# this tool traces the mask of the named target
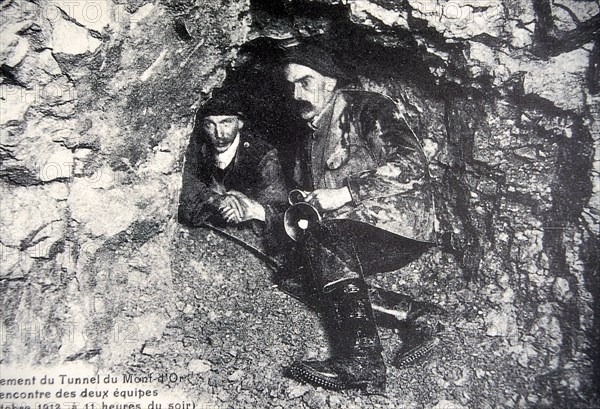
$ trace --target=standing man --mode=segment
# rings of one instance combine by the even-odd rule
[[[331,328],[332,344],[337,348],[328,360],[294,362],[290,372],[301,380],[332,389],[364,389],[371,394],[385,391],[386,370],[381,353],[382,349],[364,276],[396,270],[419,257],[434,241],[434,209],[426,158],[417,139],[401,116],[394,102],[381,94],[344,88],[350,79],[326,52],[313,44],[290,41],[284,45],[284,77],[294,86],[294,98],[299,104],[300,115],[312,129],[296,157],[294,176],[298,188],[309,192],[305,200],[321,213],[322,221],[309,227],[300,241],[300,251],[307,260],[320,296],[323,314]],[[409,336],[395,362],[399,367],[426,351],[428,347]]]
[[[192,226],[198,226],[206,222],[219,226],[233,225],[250,226],[261,231],[270,227],[275,215],[280,213],[287,202],[285,186],[277,151],[248,131],[239,104],[240,96],[232,93],[225,93],[213,98],[199,110],[196,116],[196,125],[187,150],[179,208],[179,222]]]

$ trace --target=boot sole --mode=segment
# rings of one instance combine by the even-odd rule
[[[439,337],[438,339],[437,337],[418,347],[408,351],[400,356],[396,356],[392,364],[399,369],[415,365],[424,361],[431,356],[433,352],[440,343]]]
[[[300,364],[294,364],[290,369],[290,374],[295,378],[300,381],[323,387],[328,389],[335,390],[357,389],[368,395],[381,395],[385,394],[386,386],[385,380],[379,382],[371,381],[367,381],[352,383],[348,383],[333,379],[323,378],[311,368]]]

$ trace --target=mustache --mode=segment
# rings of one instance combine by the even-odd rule
[[[313,110],[314,108],[313,104],[307,101],[302,100],[298,100],[295,102],[296,108],[303,112]]]

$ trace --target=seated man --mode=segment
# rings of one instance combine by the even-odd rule
[[[212,99],[199,110],[196,117],[196,124],[186,154],[178,216],[180,223],[192,226],[197,226],[207,223],[218,226],[237,225],[247,225],[262,231],[269,226],[287,202],[285,186],[277,151],[247,130],[240,108],[237,104],[240,98],[232,94],[225,94]]]
[[[306,192],[304,200],[320,212],[322,220],[309,226],[298,241],[302,257],[308,264],[321,299],[321,311],[331,327],[332,344],[337,348],[333,357],[325,361],[303,361],[292,364],[291,373],[299,379],[332,389],[361,388],[373,393],[385,391],[386,372],[372,304],[374,300],[365,282],[365,276],[396,270],[417,258],[434,243],[434,208],[426,157],[417,139],[401,116],[393,100],[381,94],[344,88],[350,79],[324,50],[311,43],[290,42],[285,45],[284,69],[286,79],[294,86],[294,97],[298,102],[301,117],[308,122],[312,132],[306,135],[297,155],[294,176],[298,188]],[[413,324],[406,327],[403,346],[393,362],[400,367],[407,365],[427,354],[435,344],[434,339],[423,336]]]

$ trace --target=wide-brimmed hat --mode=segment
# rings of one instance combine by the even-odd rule
[[[279,46],[283,51],[282,64],[289,64],[294,63],[308,67],[326,76],[347,82],[352,82],[355,78],[342,68],[342,63],[337,59],[332,50],[328,49],[309,37],[305,39],[289,38],[280,41]]]

